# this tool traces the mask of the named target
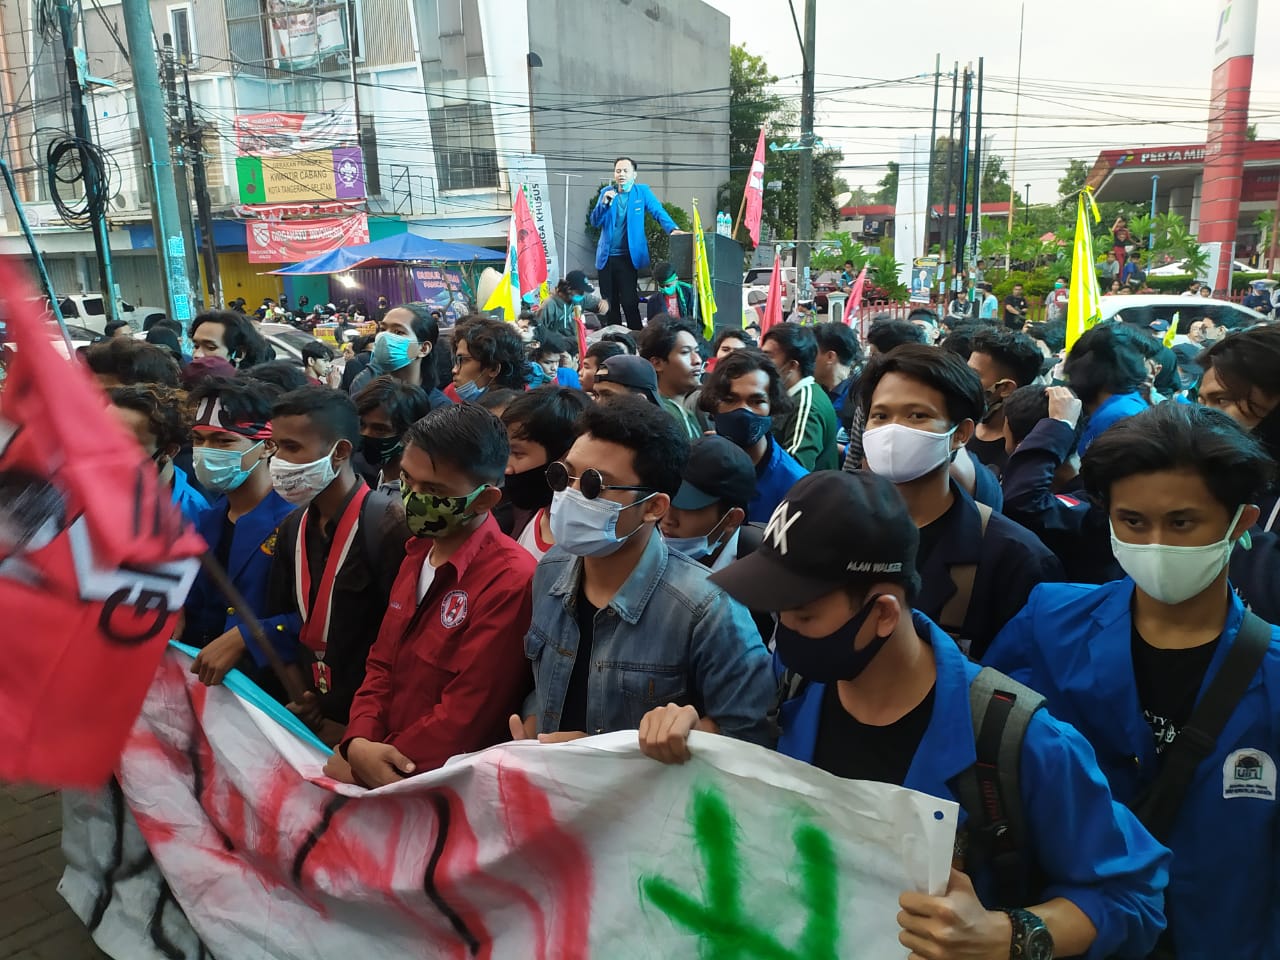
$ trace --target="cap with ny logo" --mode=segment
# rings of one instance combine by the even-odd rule
[[[892,481],[870,472],[819,471],[797,481],[773,513],[757,551],[710,576],[710,580],[751,609],[778,611],[797,608],[854,582],[883,582],[918,583],[915,563],[920,535]]]

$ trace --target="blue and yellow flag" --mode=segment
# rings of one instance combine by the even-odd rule
[[[711,271],[709,267],[705,240],[696,198],[693,202],[693,236],[695,248],[694,261],[694,286],[697,294],[699,307],[703,325],[703,337],[709,341],[714,335],[714,317],[717,309],[714,295]]]
[[[1078,197],[1078,211],[1073,252],[1066,323],[1065,345],[1068,353],[1076,340],[1097,322],[1101,313],[1101,295],[1093,253],[1091,227],[1086,216],[1086,200],[1095,223],[1101,219],[1097,206],[1093,199],[1091,187],[1085,187]]]

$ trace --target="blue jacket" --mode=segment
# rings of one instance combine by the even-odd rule
[[[1137,393],[1111,395],[1088,418],[1078,444],[1078,451],[1082,457],[1089,445],[1099,436],[1118,421],[1142,412],[1149,406],[1143,397]]]
[[[1178,959],[1241,958],[1272,960],[1280,957],[1280,803],[1276,793],[1276,763],[1280,756],[1280,630],[1273,628],[1273,645],[1209,758],[1200,765],[1169,840],[1173,855],[1167,910]],[[1035,590],[1025,610],[1006,627],[985,661],[1044,694],[1052,714],[1077,728],[1092,745],[1117,801],[1130,804],[1155,777],[1158,769],[1153,735],[1139,704],[1131,652],[1133,582],[1127,578],[1100,586],[1051,584]],[[1270,797],[1247,794],[1224,796],[1237,783],[1235,758],[1245,751],[1263,760],[1259,786],[1269,789]],[[1206,687],[1221,666],[1242,622],[1243,606],[1233,595],[1220,643],[1205,676]]]
[[[773,737],[767,715],[776,693],[767,652],[747,609],[708,581],[709,568],[668,549],[662,536],[655,529],[636,568],[607,606],[596,612],[591,656],[596,668],[590,672],[587,712],[588,734],[638,728],[644,713],[670,702],[695,705],[700,715],[714,719],[726,735],[772,747]],[[533,614],[525,645],[536,678],[532,712],[539,716],[539,732],[556,732],[580,641],[575,612],[582,574],[582,560],[556,547],[539,562],[533,578]]]
[[[185,471],[175,465],[173,474],[172,493],[172,500],[180,509],[187,520],[194,525],[199,525],[201,515],[209,510],[209,503],[203,494],[192,486]]]
[[[227,572],[287,664],[294,661],[301,621],[296,612],[269,617],[262,615],[268,607],[268,589],[278,526],[295,507],[272,491],[254,509],[235,522]],[[267,666],[266,656],[259,650],[242,618],[235,613],[226,599],[202,570],[195,580],[184,607],[186,618],[183,641],[200,648],[233,628],[240,627],[249,653],[259,667]],[[196,527],[214,554],[221,540],[228,506],[225,495],[218,498],[201,517]]]
[[[625,218],[627,246],[632,263],[638,271],[650,266],[650,258],[645,231],[645,213],[652,215],[667,233],[677,230],[678,226],[667,213],[650,188],[637,182],[627,193],[620,192],[615,185],[609,184],[600,189],[596,205],[589,216],[590,223],[601,230],[597,250],[595,266],[597,270],[603,269],[608,261],[617,217],[617,213],[611,204],[623,203],[627,205]],[[607,190],[615,190],[617,194],[609,206],[602,200]]]
[[[774,511],[796,481],[805,476],[809,472],[770,435],[768,436],[769,450],[756,467],[756,492],[747,507],[746,522],[759,523],[768,523]]]
[[[1032,859],[1046,882],[1037,902],[1063,896],[1088,915],[1098,935],[1086,958],[1146,957],[1164,926],[1161,892],[1168,881],[1168,851],[1155,842],[1130,812],[1113,799],[1089,744],[1074,730],[1042,710],[1033,715],[1024,740],[1020,763],[1021,797]],[[914,614],[916,631],[932,645],[937,671],[933,712],[902,786],[939,798],[959,802],[952,785],[957,776],[977,762],[968,690],[980,668],[966,659],[952,640],[921,613]],[[812,764],[825,685],[808,682],[798,696],[781,704],[779,752]],[[971,874],[976,892],[988,908],[996,909],[991,872],[979,869]],[[781,676],[781,666],[775,655],[775,673]],[[960,826],[968,820],[961,808]]]
[[[968,610],[962,624],[942,624],[949,630],[957,626],[971,656],[979,660],[1005,624],[1020,611],[1036,584],[1062,579],[1062,566],[1054,555],[1029,532],[999,513],[992,513],[985,534],[981,531],[981,518],[973,499],[952,479],[951,489],[958,502],[935,523],[943,525],[935,546],[917,567],[922,586],[915,607],[937,621],[956,590],[951,566],[977,564]],[[990,473],[984,466],[976,464],[978,472]]]

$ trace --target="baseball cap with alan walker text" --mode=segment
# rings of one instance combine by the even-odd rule
[[[889,582],[919,587],[916,563],[919,533],[899,493],[889,479],[870,472],[817,471],[797,481],[771,516],[759,549],[708,578],[750,609],[777,611],[796,609],[852,583]]]

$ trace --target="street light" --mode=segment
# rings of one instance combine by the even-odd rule
[[[1030,182],[1024,185],[1025,196],[1024,205],[1024,223],[1029,224],[1029,200]]]

